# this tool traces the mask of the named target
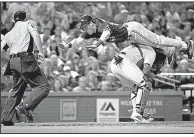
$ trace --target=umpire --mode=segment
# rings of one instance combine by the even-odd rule
[[[34,55],[33,54],[33,45],[36,45],[39,51],[39,55],[40,59],[44,60],[42,48],[42,43],[38,32],[36,23],[32,20],[26,21],[26,13],[23,11],[17,11],[14,15],[15,24],[12,30],[6,34],[4,38],[1,43],[1,50],[5,51],[10,47],[10,58],[4,75],[11,74],[13,77],[13,87],[9,94],[8,98],[3,110],[1,117],[1,123],[5,126],[10,126],[14,125],[12,119],[15,113],[18,112],[24,116],[29,121],[33,121],[33,117],[31,111],[33,111],[37,106],[49,93],[50,88],[47,80],[45,75],[38,65]],[[24,100],[25,101],[20,102],[24,94],[24,93],[28,83],[33,89]]]

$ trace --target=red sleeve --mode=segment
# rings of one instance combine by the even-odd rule
[[[99,28],[98,26],[98,31],[101,32],[109,30],[111,33],[111,29],[109,23],[102,19],[100,19],[98,20]]]

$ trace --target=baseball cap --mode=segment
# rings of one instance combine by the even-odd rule
[[[88,15],[84,15],[80,18],[79,23],[79,25],[81,30],[85,30],[83,29],[92,21],[92,17]]]
[[[14,15],[14,20],[15,22],[20,21],[24,21],[26,17],[26,12],[24,11],[17,11]]]

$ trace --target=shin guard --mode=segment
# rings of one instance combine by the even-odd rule
[[[143,115],[143,113],[145,106],[147,102],[147,101],[150,91],[151,90],[146,87],[146,82],[144,81],[142,81],[140,85],[137,89],[136,105],[136,112],[137,112]]]

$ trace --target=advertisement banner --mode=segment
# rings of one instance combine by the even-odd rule
[[[153,117],[160,118],[164,118],[164,98],[163,96],[159,97],[154,97],[150,96],[147,102],[144,112],[147,113],[151,113],[155,116]],[[127,98],[123,97],[124,98],[120,98],[119,106],[120,110],[120,118],[126,118],[130,117],[130,116],[132,113],[132,105],[130,97]]]
[[[97,108],[96,106],[97,110],[97,122],[119,122],[119,99],[113,99],[107,98],[109,99],[97,99]]]
[[[72,99],[63,99],[61,100],[60,101],[60,121],[71,120],[76,120],[76,100]]]

